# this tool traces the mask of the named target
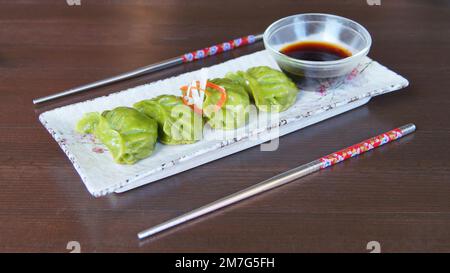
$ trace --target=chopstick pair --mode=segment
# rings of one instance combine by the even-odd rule
[[[398,139],[415,131],[416,127],[414,124],[410,123],[366,140],[318,159],[285,172],[233,194],[230,195],[199,208],[153,227],[140,232],[137,235],[139,239],[143,239],[196,218],[220,209],[274,188],[284,185],[295,180],[353,157]]]
[[[286,184],[295,180],[353,157],[400,138],[415,131],[416,127],[414,124],[410,123],[346,148],[290,170],[264,181],[199,208],[158,225],[138,233],[138,238],[143,239],[183,223],[251,197],[261,193]],[[33,100],[33,104],[37,104],[84,91],[148,73],[154,72],[175,66],[181,64],[191,62],[231,50],[235,48],[255,43],[262,40],[263,34],[247,36],[195,51],[151,65],[143,67],[112,77],[77,87],[55,94],[39,98]]]

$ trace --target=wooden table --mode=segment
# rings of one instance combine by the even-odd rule
[[[326,252],[365,252],[368,241],[378,241],[383,252],[412,251],[450,251],[450,157],[449,153],[450,65],[450,6],[448,1],[381,1],[381,6],[370,6],[364,0],[346,1],[187,1],[99,1],[81,0],[81,6],[69,6],[63,1],[26,1],[2,0],[0,8],[0,251],[65,252],[68,241],[79,241],[82,252],[119,251],[160,252]],[[365,106],[281,138],[281,146],[276,152],[262,152],[256,147],[124,194],[95,198],[90,196],[69,161],[37,119],[38,114],[47,109],[99,96],[222,61],[261,49],[262,45],[256,45],[204,61],[109,86],[38,107],[32,105],[32,99],[139,67],[195,49],[232,38],[262,31],[275,19],[302,12],[333,13],[354,19],[366,26],[374,38],[370,56],[409,79],[411,85],[402,91],[375,98]],[[142,242],[136,239],[137,232],[323,155],[381,132],[411,122],[417,123],[418,132],[399,141],[276,190],[247,201]]]

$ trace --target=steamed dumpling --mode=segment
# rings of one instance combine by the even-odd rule
[[[281,112],[286,110],[295,103],[298,91],[298,90],[294,82],[283,73],[279,71],[266,66],[260,66],[256,67],[252,67],[245,72],[241,71],[234,73],[228,73],[226,77],[244,86],[251,96],[259,110],[267,112],[273,111],[276,112]]]
[[[105,111],[101,114],[96,112],[86,113],[78,123],[76,129],[79,133],[92,134],[106,146],[112,155],[114,160],[120,164],[132,164],[151,155],[154,149],[157,138],[157,123],[152,119],[141,113],[135,109],[127,107],[118,107],[112,110]]]
[[[135,103],[133,107],[149,117],[150,117],[157,121],[159,130],[159,140],[164,144],[186,144],[193,143],[199,140],[202,136],[203,124],[202,117],[198,115],[188,106],[184,104],[181,98],[173,95],[162,95],[152,99],[146,100]]]
[[[232,130],[244,126],[248,119],[250,100],[248,94],[243,86],[227,78],[218,78],[208,81],[214,84],[223,87],[226,93],[226,99],[223,105],[218,110],[216,106],[221,98],[221,94],[218,90],[208,87],[206,89],[206,93],[205,100],[203,104],[203,113],[206,118],[209,125],[213,128],[217,129]]]

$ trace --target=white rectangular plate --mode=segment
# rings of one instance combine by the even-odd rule
[[[119,106],[131,106],[135,102],[165,94],[180,95],[179,87],[200,78],[199,70],[174,77],[143,85],[109,95],[51,110],[40,115],[40,120],[70,159],[90,193],[95,196],[101,196],[115,191],[122,192],[175,174],[259,144],[263,142],[294,131],[354,108],[367,102],[371,97],[400,89],[408,85],[406,79],[367,57],[354,72],[341,84],[325,86],[321,92],[299,92],[296,103],[286,111],[279,114],[279,120],[273,123],[262,124],[257,122],[262,114],[251,116],[249,124],[244,128],[230,132],[224,132],[205,128],[205,139],[193,144],[169,146],[158,143],[152,156],[133,165],[121,165],[114,163],[109,153],[102,144],[97,142],[90,137],[77,134],[74,130],[75,125],[85,112],[99,112]],[[227,72],[247,69],[251,67],[265,65],[279,70],[277,65],[268,52],[264,50],[237,58],[208,68],[208,78],[223,77]],[[217,140],[218,135],[223,138]]]

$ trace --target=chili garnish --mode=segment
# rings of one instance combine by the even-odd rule
[[[207,95],[209,95],[208,91],[201,88],[200,86],[200,82],[196,80],[195,85],[187,86],[183,86],[180,88],[183,94],[182,99],[184,104],[190,106],[194,111],[195,112],[202,115],[203,109],[198,107],[196,104],[189,101],[188,98],[192,98],[193,94],[191,91],[188,95],[187,93],[189,89],[198,91],[199,92],[203,92]],[[220,99],[218,101],[215,106],[215,110],[213,111],[218,111],[225,103],[227,98],[226,89],[221,86],[220,86],[208,81],[206,84],[206,86],[219,92],[221,95]]]

